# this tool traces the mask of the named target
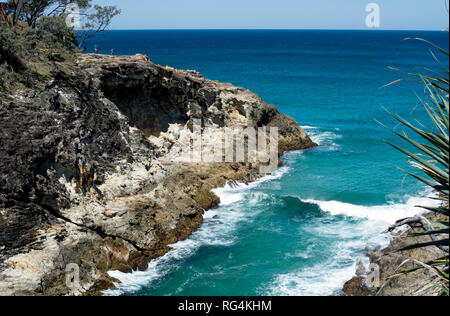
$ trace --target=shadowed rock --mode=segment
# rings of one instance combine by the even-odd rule
[[[106,271],[115,270],[129,272],[134,269],[145,270],[149,261],[168,252],[170,244],[186,238],[201,225],[204,211],[219,204],[219,199],[209,190],[225,185],[227,181],[250,181],[260,176],[257,163],[171,164],[164,159],[175,148],[181,134],[192,127],[193,119],[201,119],[204,128],[277,126],[280,130],[279,151],[310,148],[315,145],[293,119],[282,114],[272,105],[266,104],[255,94],[245,89],[207,79],[193,71],[182,71],[155,65],[142,55],[125,56],[80,55],[76,64],[64,64],[69,73],[64,75],[55,73],[42,90],[23,90],[0,101],[0,295],[61,295],[100,294],[102,290],[114,286]],[[66,266],[71,263],[80,266],[80,288],[66,287]]]

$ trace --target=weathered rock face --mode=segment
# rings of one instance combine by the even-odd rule
[[[206,79],[195,72],[162,68],[141,55],[121,57],[82,55],[76,65],[63,65],[69,70],[58,74],[40,90],[22,91],[18,95],[1,97],[0,114],[0,295],[64,295],[88,293],[95,294],[101,289],[111,287],[112,283],[106,272],[112,270],[146,269],[148,261],[167,252],[170,244],[186,238],[201,225],[203,212],[220,202],[209,189],[225,185],[228,180],[250,181],[258,176],[258,163],[167,164],[167,156],[176,152],[180,137],[190,132],[194,119],[201,119],[203,128],[248,127],[276,126],[280,130],[279,152],[316,146],[294,120],[280,113],[274,106],[266,104],[256,95],[244,89]],[[66,268],[71,263],[80,268],[80,286],[66,287]],[[211,142],[216,141],[211,133]]]

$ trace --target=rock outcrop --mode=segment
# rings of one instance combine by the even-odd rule
[[[209,190],[225,185],[228,180],[251,181],[260,176],[257,162],[226,163],[171,163],[167,157],[179,154],[179,138],[192,132],[193,119],[201,119],[203,130],[224,128],[273,126],[279,128],[279,155],[287,150],[306,149],[315,145],[293,119],[282,114],[272,105],[266,104],[254,93],[231,85],[209,80],[194,71],[182,71],[156,65],[142,55],[120,57],[96,55],[80,55],[76,64],[61,64],[58,71],[40,87],[1,97],[0,112],[0,295],[66,295],[99,294],[102,290],[113,286],[113,281],[106,272],[112,270],[129,272],[135,269],[145,270],[150,260],[167,253],[170,244],[186,238],[201,225],[203,213],[221,201]],[[79,285],[67,287],[67,267],[79,267]],[[217,143],[217,137],[212,133],[205,138]]]
[[[442,289],[438,286],[439,280],[436,272],[429,269],[422,269],[406,274],[401,272],[413,267],[417,267],[419,262],[427,263],[434,260],[447,256],[448,254],[439,248],[434,246],[404,251],[398,251],[401,249],[414,244],[430,242],[431,240],[430,236],[423,236],[409,237],[410,234],[422,231],[423,230],[404,226],[405,229],[401,229],[392,236],[392,240],[390,244],[387,248],[374,252],[368,252],[367,254],[373,267],[376,268],[369,276],[363,275],[356,276],[344,284],[343,292],[343,296],[438,296]],[[430,222],[448,222],[448,217],[442,215],[428,214],[427,217]],[[376,282],[366,282],[372,273],[377,276]]]

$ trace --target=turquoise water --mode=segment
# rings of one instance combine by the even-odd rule
[[[421,67],[436,68],[427,46],[418,41],[401,41],[407,37],[423,37],[448,49],[448,32],[332,31],[112,31],[101,34],[96,40],[102,53],[109,53],[112,47],[116,54],[147,53],[155,63],[185,69],[195,69],[209,78],[245,87],[259,94],[266,102],[275,104],[280,110],[296,119],[320,146],[313,150],[287,153],[283,158],[284,166],[274,174],[248,186],[217,189],[222,201],[221,207],[206,213],[204,226],[189,239],[176,244],[167,255],[151,262],[148,271],[129,274],[111,273],[123,282],[113,294],[138,295],[336,295],[344,282],[354,274],[355,259],[364,255],[366,247],[377,248],[387,243],[387,237],[381,234],[395,220],[419,212],[413,205],[424,202],[419,196],[427,195],[423,186],[408,178],[398,167],[407,169],[406,159],[381,140],[399,141],[373,121],[377,119],[392,127],[401,128],[382,110],[382,106],[407,118],[413,113],[426,123],[425,116],[413,92],[424,93],[416,82],[403,82],[387,87],[382,86],[398,78],[399,74],[386,67],[393,66],[408,71],[421,71]],[[96,43],[90,42],[88,50]]]

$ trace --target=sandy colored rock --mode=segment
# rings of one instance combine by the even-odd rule
[[[108,56],[88,54],[79,56],[76,64],[60,62],[65,73],[55,72],[40,90],[27,89],[1,98],[0,111],[0,263],[0,295],[97,295],[114,283],[106,271],[115,270],[129,272],[136,269],[145,270],[149,261],[167,252],[171,244],[186,238],[201,225],[204,212],[221,202],[210,190],[224,185],[230,180],[249,182],[260,176],[258,163],[173,163],[173,158],[186,149],[181,139],[192,133],[194,119],[201,119],[206,146],[219,142],[217,131],[229,128],[276,126],[280,131],[280,154],[287,150],[308,148],[316,146],[294,120],[282,114],[272,105],[264,103],[259,96],[245,89],[207,79],[194,71],[176,70],[155,65],[145,56]],[[66,286],[66,268],[70,263],[79,266],[80,286],[72,289]]]

